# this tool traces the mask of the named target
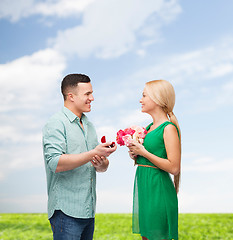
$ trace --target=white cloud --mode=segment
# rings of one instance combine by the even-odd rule
[[[20,170],[31,169],[39,167],[43,167],[44,165],[42,151],[42,146],[41,142],[38,144],[27,144],[27,146],[31,148],[30,149],[29,151],[28,148],[20,148],[22,149],[17,148],[17,154],[15,153],[11,154],[11,161],[8,162],[7,166],[7,170],[11,171],[14,170],[18,171]]]
[[[228,106],[233,104],[233,76],[232,79],[221,86],[221,87],[218,92],[216,99],[216,106]]]
[[[189,93],[185,96],[178,96],[181,97],[184,101],[185,97],[187,101],[190,105],[193,105],[186,111],[188,112],[195,115],[195,114],[211,112],[215,111],[219,109],[228,107],[229,109],[233,104],[233,75],[231,74],[226,74],[226,76],[222,76],[219,80],[217,84],[213,84],[206,83],[202,84],[202,87],[196,87],[194,90],[194,87],[189,89]],[[203,87],[204,85],[207,87]],[[211,80],[214,81],[214,79]]]
[[[217,172],[215,173],[222,172],[232,172],[233,170],[233,159],[224,159],[218,160],[220,159],[215,159],[212,157],[206,156],[208,157],[190,158],[189,157],[189,161],[183,161],[184,163],[182,167],[182,171],[187,172],[205,172],[212,173]]]
[[[10,4],[8,0],[0,0],[0,18],[4,18],[9,19],[13,22],[19,21],[22,17],[23,18],[29,17],[33,15],[48,16],[65,17],[76,16],[82,12],[87,6],[95,0],[55,0],[57,1],[51,0],[44,1],[28,0],[10,0]]]
[[[30,56],[25,56],[8,63],[0,65],[0,91],[1,101],[0,112],[11,111],[9,110],[28,109],[26,108],[34,109],[40,106],[43,101],[46,101],[46,99],[54,89],[56,83],[61,80],[62,76],[62,72],[65,68],[65,60],[59,53],[54,50],[50,49],[46,49],[37,52]]]
[[[4,120],[1,119],[0,124],[1,124],[0,129],[1,137],[1,141],[7,143],[11,142],[12,144],[25,143],[40,143],[42,137],[40,132],[35,132],[35,128],[37,131],[40,126],[40,124],[38,121],[35,125],[35,118],[32,117],[28,115],[28,116],[27,120],[20,120],[20,116],[16,114],[15,114],[13,119],[12,120],[10,116],[7,116],[3,115]]]
[[[93,55],[99,58],[111,58],[118,57],[127,52],[134,49],[136,53],[142,56],[146,55],[146,47],[160,40],[160,27],[174,20],[181,11],[181,7],[176,0],[164,1],[166,0],[149,0],[146,4],[141,0],[134,1],[130,0],[59,0],[55,1],[49,0],[45,1],[25,0],[13,0],[10,5],[7,0],[4,0],[0,2],[0,18],[7,18],[14,22],[33,15],[44,16],[42,17],[51,16],[61,17],[80,16],[81,12],[83,15],[81,25],[59,32],[57,37],[50,40],[51,46],[66,54],[76,54],[81,57],[86,57]],[[144,40],[138,42],[139,38]]]
[[[0,180],[4,180],[8,175],[9,174],[13,172],[18,172],[27,169],[43,168],[44,164],[42,150],[42,141],[38,142],[29,142],[27,138],[28,138],[27,134],[22,134],[21,136],[21,140],[22,141],[17,144],[13,143],[15,142],[10,142],[11,146],[5,147],[0,149],[1,158],[0,161],[1,166],[0,173]],[[27,139],[26,141],[24,140]]]
[[[94,55],[99,58],[109,58],[118,57],[132,49],[140,43],[137,40],[138,36],[144,39],[143,42],[148,40],[155,42],[159,40],[159,31],[162,25],[174,20],[177,15],[182,11],[176,0],[169,1],[159,0],[149,0],[145,5],[145,1],[139,0],[135,1],[131,0],[99,0],[88,6],[83,13],[83,24],[67,30],[59,32],[58,37],[50,41],[52,45],[54,44],[56,49],[66,54],[76,54],[80,57],[87,57],[91,55]],[[142,53],[143,49],[139,52]]]
[[[224,106],[228,106],[233,104],[232,96],[233,92],[233,39],[228,38],[212,44],[212,46],[181,54],[165,56],[147,66],[122,79],[121,84],[122,91],[117,92],[115,97],[121,100],[114,103],[120,105],[131,100],[135,102],[139,100],[139,97],[143,89],[145,82],[156,79],[165,79],[171,82],[175,87],[175,90],[180,89],[177,93],[177,99],[183,103],[189,105],[186,110],[192,112],[192,114],[209,111],[213,111]]]
[[[35,9],[33,13],[35,14],[37,13],[46,16],[47,16],[68,17],[73,15],[74,16],[81,12],[90,4],[96,0],[60,0],[56,1],[53,1],[41,2],[35,5]]]
[[[54,50],[50,49],[46,49],[41,51],[36,52],[30,56],[25,56],[8,63],[0,65],[0,98],[2,103],[0,107],[1,117],[0,122],[1,142],[2,146],[1,155],[1,166],[0,175],[2,180],[10,171],[14,170],[18,171],[21,169],[38,167],[43,165],[43,160],[41,142],[41,129],[43,125],[43,118],[42,113],[46,111],[46,107],[49,101],[50,106],[55,102],[54,95],[60,88],[60,82],[63,76],[62,72],[65,68],[65,59],[58,53]]]
[[[232,106],[233,102],[233,40],[229,38],[213,43],[211,47],[206,47],[193,51],[164,57],[149,63],[147,67],[143,67],[134,71],[131,75],[117,77],[113,76],[100,84],[95,91],[95,110],[111,113],[118,111],[117,119],[120,126],[128,125],[134,122],[140,124],[150,119],[145,114],[141,114],[139,110],[133,109],[140,109],[140,105],[139,101],[144,87],[145,82],[156,79],[165,79],[172,82],[176,90],[177,104],[174,110],[183,108],[182,113],[186,113],[194,115],[204,112],[212,112],[223,107]],[[118,84],[110,84],[108,83],[117,83]]]
[[[20,18],[28,16],[30,11],[32,11],[29,9],[33,9],[34,0],[12,0],[9,4],[9,1],[7,0],[1,0],[0,3],[0,18],[4,18],[9,19],[14,22],[15,21],[19,20]]]
[[[142,80],[140,79],[148,79],[148,81],[154,79],[166,79],[171,81],[177,85],[184,85],[188,83],[192,82],[196,84],[203,83],[203,81],[210,81],[216,78],[221,78],[228,75],[233,73],[233,52],[232,48],[233,44],[233,39],[232,39],[226,43],[224,39],[219,43],[212,44],[212,47],[203,48],[201,49],[181,54],[166,56],[157,63],[157,62],[145,68],[139,70],[132,76],[130,78],[137,82]]]

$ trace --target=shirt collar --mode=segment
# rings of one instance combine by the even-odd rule
[[[65,107],[63,107],[63,111],[64,113],[70,121],[71,122],[75,121],[77,119],[80,123],[80,118],[77,116],[71,111],[67,108]],[[81,122],[88,122],[88,120],[85,114],[82,114],[81,120],[83,121]]]

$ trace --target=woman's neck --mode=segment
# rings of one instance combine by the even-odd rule
[[[164,122],[169,121],[167,114],[161,109],[158,109],[152,113],[149,114],[152,116],[153,120],[153,125],[156,127],[160,125]]]

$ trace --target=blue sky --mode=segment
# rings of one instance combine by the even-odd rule
[[[140,112],[139,102],[145,82],[156,79],[166,79],[174,85],[176,92],[176,103],[174,111],[179,121],[182,133],[182,161],[181,186],[179,196],[179,204],[180,212],[233,212],[232,204],[233,160],[231,149],[233,130],[233,35],[232,16],[233,2],[229,0],[218,1],[136,0],[27,0],[0,0],[0,95],[1,99],[0,112],[0,155],[0,212],[46,212],[47,205],[46,182],[41,143],[41,129],[50,116],[61,109],[63,102],[60,92],[60,82],[67,73],[86,73],[92,80],[95,100],[92,105],[92,112],[87,115],[96,127],[100,139],[102,135],[106,135],[108,140],[114,140],[117,131],[133,124],[145,126],[151,122],[150,117]],[[128,156],[126,147],[120,147],[110,158],[110,166],[108,172],[97,175],[97,212],[131,212],[134,175],[136,169]]]

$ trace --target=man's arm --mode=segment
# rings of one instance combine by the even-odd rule
[[[107,157],[116,150],[116,147],[112,148],[107,147],[112,144],[110,142],[98,145],[93,149],[89,151],[77,154],[66,154],[66,150],[67,148],[66,144],[65,129],[63,123],[60,121],[52,121],[47,124],[43,130],[43,139],[44,155],[47,165],[51,171],[55,173],[60,172],[71,170],[81,166],[92,160],[96,155],[101,156]]]
[[[79,167],[85,164],[90,161],[91,161],[93,165],[96,169],[98,171],[106,171],[107,168],[109,163],[106,157],[107,157],[116,150],[116,146],[112,148],[107,147],[112,143],[110,142],[98,145],[95,149],[85,152],[78,154],[62,154],[59,159],[56,170],[56,173],[71,170],[75,168]],[[93,160],[95,161],[97,162],[93,162]]]

